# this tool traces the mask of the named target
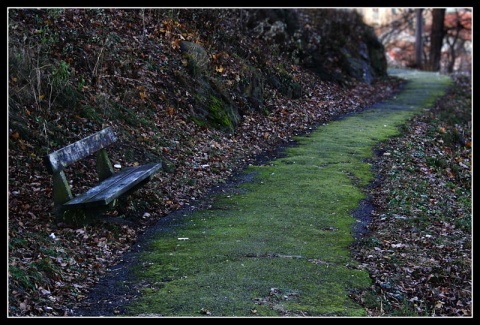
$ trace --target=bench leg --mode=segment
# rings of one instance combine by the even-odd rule
[[[72,199],[73,197],[72,193],[71,192],[70,187],[66,178],[64,171],[63,170],[61,171],[53,174],[53,188],[54,202],[55,206],[60,206],[64,203]]]

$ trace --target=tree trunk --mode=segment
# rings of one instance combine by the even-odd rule
[[[432,9],[432,24],[430,46],[430,50],[428,63],[425,67],[427,71],[440,71],[441,51],[445,32],[444,31],[444,23],[445,13],[446,9]]]
[[[417,69],[422,69],[423,65],[423,16],[422,18],[423,9],[416,9],[416,21],[415,38],[416,36],[415,43],[415,64]]]

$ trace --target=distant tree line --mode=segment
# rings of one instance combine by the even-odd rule
[[[417,8],[415,9],[404,9],[391,21],[386,25],[378,27],[380,31],[380,40],[385,44],[392,44],[404,52],[403,56],[408,66],[429,71],[440,71],[443,65],[445,70],[450,73],[454,71],[456,62],[459,57],[467,52],[466,43],[471,40],[472,30],[471,8],[459,8],[452,11],[447,11],[446,8]],[[414,30],[415,40],[412,48],[410,42],[404,41],[405,35],[410,33]]]

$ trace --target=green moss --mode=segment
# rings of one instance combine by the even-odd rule
[[[349,292],[370,287],[371,281],[368,272],[356,268],[357,263],[350,255],[349,246],[353,242],[352,229],[356,222],[351,213],[365,197],[363,190],[373,179],[373,172],[366,161],[372,154],[372,149],[375,144],[399,133],[399,126],[428,105],[445,87],[444,79],[425,74],[424,78],[412,79],[405,91],[391,100],[376,105],[365,111],[322,126],[309,135],[295,138],[300,145],[287,149],[285,157],[272,161],[271,165],[250,167],[243,172],[254,175],[253,181],[241,185],[233,192],[225,192],[214,197],[210,209],[196,211],[168,219],[139,257],[140,261],[135,272],[139,283],[148,283],[141,296],[127,307],[129,315],[149,313],[171,316],[271,316],[297,315],[320,316],[367,316],[364,308],[349,299]]]
[[[198,125],[202,127],[206,127],[208,126],[206,122],[194,116],[192,116],[192,121],[193,121]]]
[[[209,108],[210,114],[208,119],[211,124],[216,128],[221,129],[225,129],[233,132],[234,126],[230,117],[227,111],[225,103],[219,98],[214,96],[210,96]]]

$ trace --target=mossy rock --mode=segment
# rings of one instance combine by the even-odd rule
[[[208,54],[204,48],[200,45],[196,43],[187,41],[180,41],[180,48],[185,57],[187,58],[189,71],[193,76],[196,76],[207,70],[209,63],[209,58]]]

